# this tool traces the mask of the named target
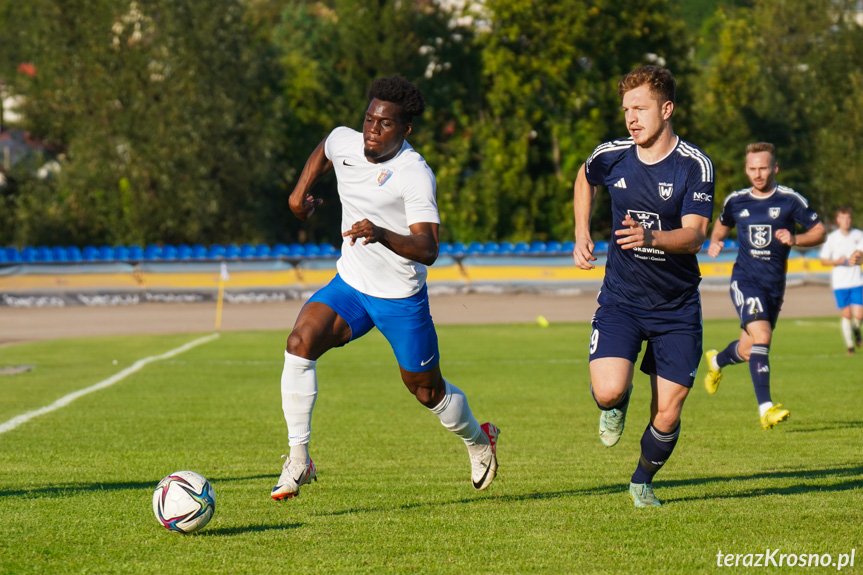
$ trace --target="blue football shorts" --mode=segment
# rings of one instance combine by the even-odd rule
[[[426,372],[439,363],[439,352],[436,331],[430,314],[427,287],[423,287],[418,293],[406,298],[392,299],[373,297],[362,293],[350,286],[337,274],[330,283],[316,292],[308,301],[323,303],[332,309],[349,324],[351,331],[351,341],[363,336],[376,326],[392,347],[399,365],[408,372]]]
[[[859,286],[857,287],[834,290],[834,293],[838,308],[842,309],[851,305],[863,306],[863,286]]]
[[[746,330],[746,325],[754,321],[769,321],[772,330],[776,325],[784,299],[783,297],[773,297],[768,292],[758,285],[737,280],[732,282],[730,288],[730,296],[740,318],[740,327]]]
[[[589,360],[610,357],[623,358],[635,363],[643,342],[647,342],[640,369],[647,374],[653,374],[688,388],[693,386],[702,351],[702,324],[700,296],[674,310],[657,311],[640,309],[621,304],[603,305],[598,308],[593,318],[589,352]]]

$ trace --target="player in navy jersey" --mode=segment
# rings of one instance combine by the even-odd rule
[[[742,331],[739,340],[733,341],[721,353],[710,349],[705,355],[708,371],[705,377],[705,386],[709,394],[715,393],[721,380],[723,367],[748,361],[763,428],[768,430],[789,417],[790,411],[772,403],[770,389],[769,348],[784,298],[788,254],[792,246],[807,247],[824,242],[825,228],[816,212],[810,208],[805,198],[790,188],[777,184],[774,178],[779,169],[773,144],[762,142],[747,145],[745,168],[752,187],[736,191],[727,197],[721,214],[712,231],[708,254],[714,258],[719,255],[732,228],[737,226],[739,250],[732,272],[730,294],[740,318]],[[797,224],[805,230],[802,234],[794,234]]]
[[[593,243],[590,233],[590,217],[598,186],[607,186],[611,199],[614,241],[610,243],[604,280],[598,299],[599,307],[593,319],[589,353],[592,395],[601,411],[598,436],[608,448],[617,443],[623,431],[632,387],[634,365],[643,342],[647,343],[640,369],[650,376],[652,395],[650,421],[641,438],[641,454],[628,491],[637,507],[661,506],[652,489],[653,477],[669,458],[680,435],[680,415],[685,398],[693,385],[702,349],[701,305],[698,290],[700,275],[696,254],[704,243],[713,209],[714,177],[712,162],[700,149],[675,135],[672,128],[676,83],[670,71],[654,66],[642,66],[623,77],[617,85],[630,138],[600,144],[580,169],[574,188],[575,237],[574,262],[582,270],[594,269]]]

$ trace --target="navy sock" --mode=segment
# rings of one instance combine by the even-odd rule
[[[749,366],[756,397],[759,405],[768,402],[772,402],[770,392],[769,345],[753,345],[750,354]]]
[[[632,387],[631,383],[629,389],[626,394],[617,405],[610,407],[605,407],[599,404],[594,395],[592,385],[591,385],[590,389],[591,395],[599,409],[603,411],[610,411],[613,409],[621,409],[625,407],[628,403],[631,395]]]
[[[675,429],[668,433],[659,432],[653,425],[649,423],[641,439],[641,453],[638,465],[631,479],[632,483],[640,484],[651,483],[654,476],[670,457],[678,440],[681,427],[679,423]]]
[[[741,363],[745,361],[738,353],[738,348],[739,340],[737,340],[732,342],[722,351],[717,354],[716,359],[718,366],[721,368],[725,366]]]

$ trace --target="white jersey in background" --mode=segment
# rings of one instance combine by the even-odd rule
[[[851,257],[855,250],[863,248],[863,231],[852,228],[846,236],[838,229],[829,234],[820,251],[820,259],[834,260]],[[863,273],[861,273],[861,266],[840,265],[833,267],[831,275],[831,285],[833,290],[853,288],[863,285]]]
[[[325,153],[336,172],[339,196],[342,207],[342,233],[348,230],[357,222],[367,219],[376,225],[402,235],[410,235],[409,225],[422,222],[441,223],[435,197],[436,183],[433,173],[423,158],[405,141],[400,151],[394,158],[382,163],[373,163],[367,160],[363,152],[364,145],[362,133],[346,127],[338,127],[331,132],[325,143]],[[425,283],[427,273],[426,266],[398,255],[380,243],[363,244],[364,239],[359,237],[353,246],[349,237],[344,238],[337,269],[342,279],[350,286],[367,295],[375,297],[394,299],[408,297],[420,291]]]

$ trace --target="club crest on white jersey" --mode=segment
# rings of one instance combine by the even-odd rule
[[[385,184],[388,179],[393,175],[393,171],[388,169],[382,169],[379,173],[377,179],[378,185],[381,186]]]
[[[749,236],[751,244],[756,248],[760,249],[770,245],[772,238],[772,225],[749,225]]]

